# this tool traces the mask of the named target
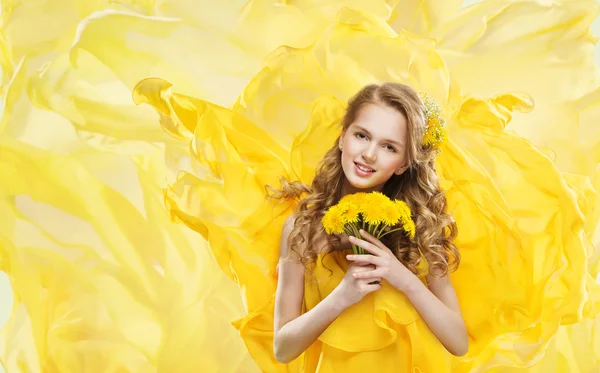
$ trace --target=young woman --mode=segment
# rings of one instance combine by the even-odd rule
[[[446,200],[437,180],[434,164],[437,147],[424,141],[427,121],[425,104],[412,88],[399,84],[388,83],[380,85],[368,85],[351,99],[342,122],[341,135],[325,156],[310,188],[304,187],[308,192],[284,225],[281,238],[279,273],[274,320],[274,351],[278,361],[288,363],[308,349],[307,361],[317,364],[331,364],[338,369],[368,369],[376,360],[378,369],[387,367],[407,371],[412,363],[405,350],[406,345],[431,343],[434,335],[451,354],[464,355],[468,348],[468,338],[456,296],[447,272],[458,264],[459,253],[452,241],[456,231],[455,223],[446,212]],[[415,240],[408,240],[400,231],[383,242],[362,231],[362,239],[347,236],[329,237],[325,234],[321,220],[326,210],[346,195],[358,192],[379,191],[391,198],[403,200],[412,208],[417,229]],[[350,311],[352,306],[356,323],[384,322],[390,333],[396,333],[397,337],[384,348],[364,352],[364,358],[355,353],[331,353],[316,341],[339,316]],[[336,259],[343,268],[330,278],[327,273],[317,276],[328,285],[322,288],[317,281],[305,289],[305,269],[309,267],[317,272],[324,255],[346,253],[350,242],[362,247],[374,255],[338,255]],[[416,310],[420,316],[412,330],[379,317],[377,307],[381,302]],[[302,308],[305,292],[316,291],[320,295],[305,313]],[[279,197],[293,196],[300,188],[288,183]],[[358,332],[358,337],[366,341],[375,336]],[[428,264],[429,272],[422,271],[422,259]],[[434,343],[429,358],[433,357],[438,347]],[[382,341],[373,340],[373,348]]]

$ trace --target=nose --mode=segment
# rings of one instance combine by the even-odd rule
[[[376,146],[372,145],[368,146],[364,151],[362,155],[365,160],[369,162],[374,162],[376,159]]]

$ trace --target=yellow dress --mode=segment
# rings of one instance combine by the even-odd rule
[[[598,242],[600,133],[597,124],[600,113],[600,75],[591,53],[596,40],[588,30],[599,6],[592,0],[567,1],[489,0],[464,9],[456,0],[336,0],[281,2],[257,0],[246,1],[172,0],[75,1],[67,0],[19,1],[4,0],[0,35],[2,115],[0,133],[0,265],[14,296],[10,317],[0,333],[0,360],[6,372],[66,373],[322,372],[378,370],[384,372],[596,372],[600,366],[599,258],[591,242]],[[347,98],[372,81],[399,81],[434,96],[445,108],[449,137],[435,165],[460,232],[457,242],[464,261],[452,278],[470,334],[470,352],[462,358],[449,356],[402,294],[385,288],[343,313],[301,358],[287,365],[277,364],[272,353],[273,310],[280,227],[293,208],[293,202],[265,200],[265,185],[278,186],[280,176],[309,183],[317,163],[336,137]],[[348,262],[333,253],[314,269],[319,281],[306,283],[305,309],[313,307],[338,284]],[[162,195],[165,179],[172,183]]]
[[[451,372],[455,362],[419,316],[406,297],[384,282],[381,290],[367,296],[360,302],[343,312],[306,352],[304,372],[367,371],[375,367],[382,372]],[[345,258],[346,253],[335,252],[318,257],[313,273],[315,278],[307,278],[305,286],[305,310],[311,310],[340,283],[349,264]]]

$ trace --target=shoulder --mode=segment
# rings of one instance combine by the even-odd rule
[[[295,223],[296,219],[296,215],[293,213],[289,215],[284,222],[282,229],[282,233],[283,233],[287,232],[289,236],[289,233],[293,230]]]
[[[296,219],[296,217],[295,213],[291,213],[285,220],[282,227],[281,234],[281,240],[283,244],[284,240],[286,243],[289,238],[295,227]]]
[[[289,238],[291,234],[294,229],[296,218],[295,214],[293,213],[286,218],[282,227],[280,243],[280,258],[287,258],[291,255],[296,256],[293,250],[290,249]]]

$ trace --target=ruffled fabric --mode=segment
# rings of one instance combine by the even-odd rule
[[[160,182],[166,175],[160,153],[149,154],[145,162],[136,164],[123,157],[88,150],[68,155],[55,153],[4,138],[0,143],[0,207],[4,213],[0,218],[0,268],[9,274],[15,296],[11,317],[3,328],[0,349],[5,372],[156,372],[157,368],[189,373],[197,372],[199,361],[209,371],[218,371],[226,359],[231,359],[228,372],[236,372],[254,366],[241,340],[222,337],[230,332],[229,321],[244,312],[241,302],[222,303],[223,295],[237,301],[239,291],[210,260],[205,244],[198,245],[197,234],[191,234],[186,227],[171,224],[164,208]],[[182,354],[196,359],[181,359]],[[136,195],[136,185],[142,193]]]
[[[596,1],[486,1],[464,8],[459,0],[335,0],[311,1],[113,0],[109,1],[5,0],[1,13],[0,48],[2,115],[0,122],[0,266],[5,291],[11,288],[15,301],[2,307],[10,317],[0,332],[0,359],[6,372],[214,372],[297,371],[373,370],[375,361],[384,371],[593,372],[600,366],[597,286],[590,280],[600,272],[600,253],[586,241],[600,242],[598,119],[600,115],[600,79],[592,51],[596,41],[589,28],[599,10]],[[461,360],[448,357],[417,316],[398,296],[364,300],[372,308],[356,312],[370,317],[360,329],[363,339],[345,329],[351,320],[345,317],[301,358],[286,366],[276,363],[272,353],[273,298],[276,281],[275,265],[280,225],[294,205],[265,200],[264,183],[277,186],[279,176],[310,182],[317,161],[339,132],[338,122],[347,98],[366,83],[388,80],[405,82],[436,97],[448,112],[450,139],[437,165],[460,225],[463,266],[453,277],[471,331],[471,353]],[[341,259],[327,263],[339,276],[327,278],[333,288],[347,264]],[[325,286],[308,285],[312,304],[325,295]],[[135,99],[151,105],[135,106],[130,95],[136,84],[147,77],[161,77],[139,84]],[[175,220],[188,224],[171,225],[162,200]],[[529,96],[504,94],[518,89]],[[175,180],[163,195],[164,182]],[[157,109],[164,128],[156,125]]]
[[[438,159],[439,174],[447,192],[450,209],[461,231],[457,242],[463,257],[460,269],[452,277],[472,340],[470,353],[456,363],[455,371],[485,371],[497,366],[525,367],[541,359],[548,344],[561,325],[598,315],[598,286],[585,269],[588,240],[584,235],[585,189],[579,191],[559,173],[553,163],[527,141],[504,130],[513,110],[530,110],[531,104],[526,97],[507,94],[487,100],[466,97],[449,128],[450,139]],[[206,236],[217,259],[243,289],[249,317],[236,323],[250,351],[263,370],[268,371],[277,366],[272,357],[272,305],[276,279],[274,272],[278,251],[273,249],[277,244],[283,220],[290,212],[291,203],[273,204],[260,194],[247,193],[249,184],[255,183],[257,193],[261,185],[276,185],[278,174],[286,175],[285,158],[277,147],[253,147],[264,133],[234,112],[163,90],[168,84],[158,80],[145,80],[138,85],[136,93],[145,92],[144,100],[158,108],[174,108],[162,114],[173,120],[185,121],[191,107],[199,127],[194,133],[193,149],[198,164],[217,172],[223,181],[216,194],[210,184],[185,173],[166,196],[172,213]],[[451,361],[434,337],[424,338],[427,329],[408,301],[392,289],[386,288],[337,319],[319,339],[318,352],[307,350],[307,365],[317,355],[320,372],[331,362],[325,350],[334,350],[340,361],[346,361],[345,353],[377,351],[395,361],[399,352],[385,353],[390,346],[406,343],[406,338],[427,341],[445,357],[434,361]],[[338,259],[322,265],[334,271],[316,284],[307,281],[305,303],[309,310],[331,292],[343,277],[347,264]],[[327,139],[328,128],[319,129],[318,123],[337,123],[326,111],[312,111],[311,133],[300,136],[304,149],[323,152],[334,137]],[[438,371],[425,356],[409,358],[414,369]],[[239,225],[231,228],[218,225],[218,219],[234,211]],[[417,325],[419,320],[422,328],[411,334],[405,329],[398,331],[400,325]],[[224,115],[215,121],[212,110],[221,111]],[[244,189],[223,188],[229,184],[243,185]],[[234,135],[235,118],[243,124]],[[410,352],[415,347],[411,344],[398,351]],[[265,169],[277,171],[261,179]],[[318,140],[309,147],[306,139]],[[210,136],[201,135],[201,131],[212,131]],[[253,172],[251,179],[246,180],[250,168]],[[151,97],[163,98],[155,104]],[[370,354],[361,355],[366,359],[373,359]],[[213,119],[208,126],[201,121]]]
[[[396,37],[374,19],[360,13],[348,12],[314,46],[300,50],[281,49],[269,58],[267,65],[231,110],[171,92],[169,83],[155,79],[142,81],[135,90],[136,101],[148,103],[160,112],[166,127],[193,130],[192,153],[197,166],[219,181],[210,184],[206,179],[185,172],[166,194],[171,213],[207,238],[218,261],[242,289],[249,316],[235,323],[255,360],[263,371],[279,370],[272,354],[272,313],[276,278],[274,272],[281,225],[293,206],[291,202],[276,203],[265,198],[264,185],[278,186],[277,176],[309,182],[316,162],[339,134],[339,121],[345,99],[365,82],[357,70],[352,74],[344,66],[353,66],[368,71],[393,73],[388,77],[406,77],[407,82],[437,95],[449,114],[449,139],[437,161],[438,172],[448,197],[449,207],[460,229],[458,244],[463,258],[460,269],[452,276],[472,340],[469,355],[455,360],[444,351],[405,298],[388,288],[340,316],[308,351],[287,370],[304,364],[304,371],[326,372],[345,367],[356,372],[377,360],[383,369],[396,369],[399,361],[408,362],[400,371],[487,371],[496,367],[529,367],[542,359],[546,348],[561,326],[598,315],[599,287],[585,269],[590,245],[584,229],[591,189],[585,186],[585,177],[564,176],[549,159],[528,141],[505,129],[515,112],[530,112],[534,105],[528,96],[508,93],[487,99],[459,95],[429,41],[406,33]],[[305,299],[307,310],[313,307],[340,282],[347,264],[339,260],[323,265],[334,273],[317,284],[307,283]],[[278,111],[294,107],[287,126],[274,129],[256,110],[269,102]],[[391,42],[395,47],[395,65],[377,69],[370,68],[367,61],[356,63],[355,59],[383,53]],[[363,45],[360,55],[344,45],[355,38]],[[331,67],[331,74],[314,74],[315,80],[305,80],[308,73]],[[264,85],[274,79],[285,85]],[[338,75],[351,77],[339,84]],[[302,121],[311,123],[302,131]],[[309,102],[318,102],[308,111]],[[225,218],[229,225],[218,223]]]
[[[454,361],[420,317],[405,295],[400,293],[384,281],[382,290],[369,294],[358,303],[344,311],[320,336],[317,343],[309,348],[305,353],[306,371],[328,372],[342,369],[356,372],[371,369],[376,363],[377,369],[386,372],[398,371],[405,372],[438,372],[451,371]],[[313,275],[305,279],[305,310],[310,310],[333,291],[342,280],[349,265],[345,258],[346,252],[336,252],[318,256],[313,270]]]

